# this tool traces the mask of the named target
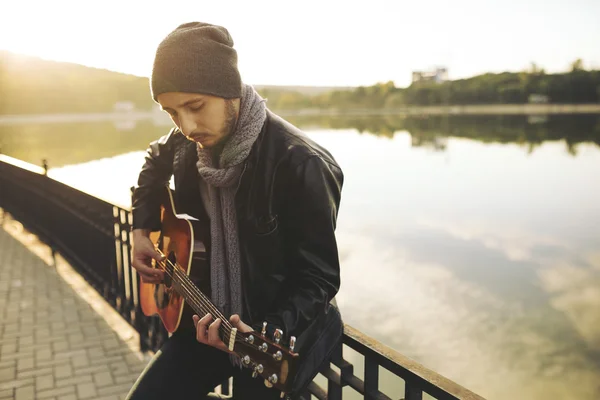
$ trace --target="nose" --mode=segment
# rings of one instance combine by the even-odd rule
[[[196,123],[192,117],[183,115],[185,116],[180,116],[179,121],[180,125],[180,129],[185,136],[189,136],[191,133],[195,131],[197,127]]]

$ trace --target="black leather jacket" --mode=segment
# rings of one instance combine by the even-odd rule
[[[343,181],[343,173],[331,154],[291,124],[268,111],[266,122],[245,163],[235,199],[237,214],[243,275],[242,279],[245,304],[244,321],[259,330],[263,319],[269,322],[270,332],[276,327],[283,329],[285,336],[299,335],[336,294],[340,285],[340,270],[335,231]],[[133,228],[143,228],[155,231],[160,229],[158,197],[156,193],[174,176],[175,201],[178,212],[188,214],[206,222],[205,242],[210,243],[207,219],[200,195],[196,145],[185,138],[179,130],[173,130],[150,145],[133,197]]]

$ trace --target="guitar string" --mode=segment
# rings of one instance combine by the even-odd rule
[[[183,290],[187,292],[194,301],[198,301],[207,308],[214,310],[214,311],[222,321],[223,325],[223,329],[230,337],[232,326],[226,318],[221,314],[219,310],[214,307],[206,297],[180,269],[169,260],[167,260],[177,275],[178,272],[180,281],[179,283],[176,278],[174,281],[180,284]],[[171,278],[175,278],[166,267],[165,269],[164,262],[157,262]],[[240,338],[236,335],[235,341],[238,342],[248,344],[245,339]],[[198,306],[198,303],[194,304]],[[200,297],[197,295],[200,294]]]
[[[198,301],[207,308],[217,314],[217,318],[221,318],[223,325],[223,329],[230,337],[233,326],[222,314],[194,284],[187,275],[183,273],[179,267],[179,264],[173,264],[170,260],[166,259],[167,261],[178,276],[181,282],[178,282],[176,278],[174,281],[180,284],[183,290],[185,290],[196,303],[198,305],[197,301]],[[164,265],[160,265],[166,273],[172,278],[174,277]],[[238,338],[236,334],[235,342],[246,343],[246,339]],[[161,263],[159,260],[159,266]]]
[[[215,318],[220,318],[222,321],[222,327],[230,333],[230,323],[219,311],[219,310],[213,307],[199,296],[198,295],[189,284],[186,284],[185,280],[180,276],[184,274],[177,275],[178,268],[169,261],[169,263],[175,272],[174,275],[166,266],[164,262],[158,261],[158,263],[162,268],[173,280],[176,283],[184,290],[189,297],[189,302],[193,305],[200,309],[204,308],[208,309],[208,312]],[[197,312],[198,314],[198,310],[193,310]],[[199,315],[200,318],[204,317]]]
[[[179,267],[178,263],[174,264],[167,258],[166,260],[172,268],[175,274],[172,274],[166,266],[164,261],[157,261],[157,264],[161,266],[165,272],[172,278],[174,282],[179,284],[190,296],[195,301],[200,300],[204,305],[215,310],[218,314],[222,315],[216,307],[212,306],[210,302],[207,303],[204,299],[208,300],[206,296],[196,287],[186,274],[184,274]],[[239,343],[243,343],[247,346],[251,346],[258,350],[258,345],[253,346],[244,339],[239,338],[236,334],[234,341]],[[223,316],[222,321],[226,323],[226,325],[222,327],[227,331],[227,325],[231,325]],[[231,337],[231,330],[229,330],[229,334],[227,336]],[[178,282],[176,275],[179,274],[179,280]],[[242,356],[234,351],[240,357]]]
[[[197,300],[199,298],[202,304],[206,306],[209,310],[214,313],[213,317],[221,318],[225,324],[229,324],[229,321],[225,317],[210,301],[195,285],[189,278],[187,275],[182,273],[180,265],[177,263],[175,264],[167,258],[165,260],[169,263],[175,273],[180,272],[180,279],[188,285],[187,289],[189,294],[194,296]],[[165,255],[161,250],[157,249],[160,254],[164,256]],[[164,270],[168,272],[166,267]]]

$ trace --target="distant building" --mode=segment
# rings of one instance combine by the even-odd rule
[[[135,110],[135,106],[133,102],[129,101],[119,101],[114,104],[114,111],[119,112],[128,112],[133,111]]]
[[[418,82],[429,81],[439,83],[444,82],[448,80],[448,69],[444,67],[439,67],[435,69],[428,71],[413,71],[412,76],[412,83]]]

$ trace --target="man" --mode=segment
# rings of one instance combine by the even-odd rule
[[[160,259],[148,237],[150,232],[160,230],[159,193],[173,176],[177,211],[201,220],[207,228],[204,237],[210,262],[209,277],[197,282],[240,332],[261,331],[263,321],[267,321],[269,336],[276,329],[282,329],[285,337],[301,336],[323,313],[339,289],[340,275],[335,229],[343,179],[342,171],[329,152],[305,136],[302,132],[267,109],[264,101],[252,87],[242,83],[237,67],[237,54],[226,28],[205,23],[191,22],[179,26],[160,43],[156,52],[151,79],[152,96],[171,117],[176,127],[169,134],[150,144],[133,197],[133,264],[144,282],[157,283],[163,280],[162,272],[151,267],[151,259]],[[193,316],[187,308],[180,326],[151,361],[130,392],[129,399],[200,399],[226,378],[234,375],[234,395],[236,399],[279,399],[280,392],[265,387],[262,379],[252,379],[250,369],[240,368],[216,333],[221,322],[210,315]]]

